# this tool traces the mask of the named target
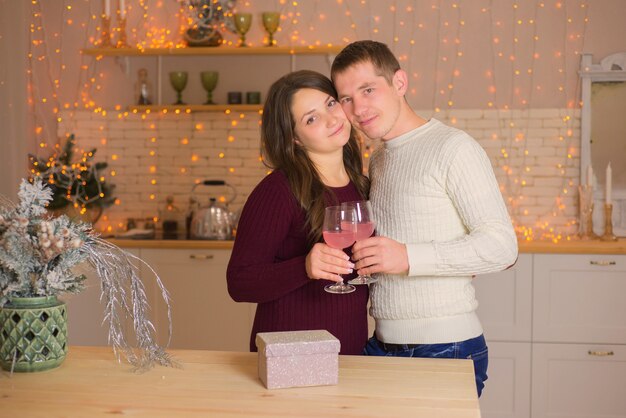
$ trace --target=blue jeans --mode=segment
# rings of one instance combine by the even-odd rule
[[[485,380],[487,380],[488,356],[488,349],[483,334],[475,338],[460,342],[436,344],[386,344],[379,341],[375,335],[369,339],[367,344],[364,349],[363,355],[378,356],[437,358],[472,359],[474,364],[475,377],[478,397],[481,395]]]

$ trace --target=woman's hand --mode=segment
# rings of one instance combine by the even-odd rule
[[[341,250],[332,248],[323,243],[316,243],[306,257],[306,272],[308,277],[312,279],[323,279],[338,282],[343,280],[340,274],[351,274],[354,268],[354,264],[349,259],[348,255]]]

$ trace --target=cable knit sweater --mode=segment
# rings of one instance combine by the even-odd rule
[[[373,155],[370,164],[370,173],[372,181],[370,197],[377,222],[377,235],[385,236],[406,244],[410,267],[408,275],[380,274],[380,281],[371,287],[371,314],[375,318],[377,338],[387,343],[430,344],[462,341],[482,335],[482,327],[475,311],[478,305],[472,283],[472,276],[502,270],[514,264],[518,255],[516,237],[489,160],[484,151],[468,134],[432,119],[425,124],[408,133],[387,141]]]

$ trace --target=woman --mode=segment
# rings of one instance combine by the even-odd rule
[[[341,354],[361,354],[368,337],[366,304],[368,299],[368,287],[360,286],[351,294],[329,294],[323,290],[328,280],[341,281],[341,275],[351,274],[354,266],[343,251],[331,248],[321,241],[324,207],[366,198],[370,183],[362,173],[362,164],[359,146],[350,124],[336,99],[336,92],[329,78],[312,71],[297,71],[281,78],[271,86],[263,111],[261,135],[262,152],[265,164],[274,170],[259,183],[247,200],[239,221],[236,238],[227,272],[228,290],[234,301],[258,303],[250,343],[251,351],[256,351],[255,338],[258,332],[326,329],[341,341]]]

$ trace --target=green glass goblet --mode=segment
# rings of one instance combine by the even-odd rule
[[[203,104],[208,105],[215,104],[212,99],[212,92],[216,87],[219,77],[219,73],[215,71],[204,71],[200,73],[202,85],[207,92],[207,101]]]
[[[173,105],[183,105],[187,104],[182,101],[182,92],[187,84],[188,77],[188,73],[180,71],[169,72],[170,79],[170,83],[177,93],[177,100]]]
[[[249,30],[251,26],[252,18],[252,13],[235,13],[233,16],[235,27],[237,31],[240,35],[240,42],[239,47],[247,47],[246,40],[246,34]]]
[[[274,34],[278,29],[280,22],[280,12],[263,12],[262,17],[263,25],[267,32],[269,36],[268,41],[268,46],[275,46],[275,41],[273,37]]]

